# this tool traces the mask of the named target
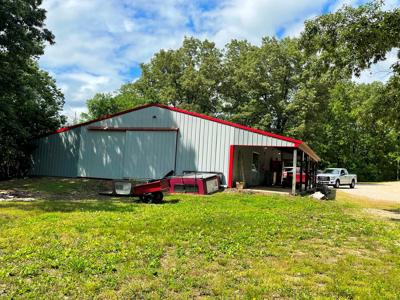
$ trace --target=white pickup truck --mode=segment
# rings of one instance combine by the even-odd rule
[[[351,187],[349,188],[354,188],[357,182],[357,175],[353,174],[349,174],[347,170],[343,168],[329,168],[317,175],[317,183],[322,184],[330,185],[336,187],[334,188],[338,188],[342,185],[348,185]]]

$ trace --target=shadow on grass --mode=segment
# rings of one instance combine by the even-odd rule
[[[29,211],[58,212],[62,212],[66,213],[73,212],[94,212],[98,211],[119,212],[133,212],[143,205],[151,206],[176,204],[181,200],[177,199],[173,199],[162,202],[158,204],[150,204],[142,202],[137,199],[117,199],[113,198],[108,200],[98,200],[76,201],[58,200],[60,201],[43,201],[21,202],[8,202],[0,204],[0,209],[8,208]]]
[[[393,209],[383,209],[386,211],[397,214],[400,214],[400,208],[397,208]]]
[[[400,215],[400,208],[396,208],[394,209],[384,209],[384,210],[394,214],[397,215]],[[396,217],[390,218],[390,220],[396,222],[400,222],[400,218],[397,216]]]

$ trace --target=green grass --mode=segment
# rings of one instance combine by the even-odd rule
[[[102,298],[194,298],[329,298],[396,299],[400,293],[400,223],[372,218],[362,213],[362,207],[347,200],[318,201],[307,198],[223,193],[207,196],[169,195],[164,204],[142,204],[130,199],[115,199],[93,196],[85,200],[75,193],[77,200],[71,199],[71,193],[97,186],[95,182],[81,180],[30,179],[0,183],[0,189],[16,187],[38,192],[43,200],[32,202],[0,202],[0,298]]]

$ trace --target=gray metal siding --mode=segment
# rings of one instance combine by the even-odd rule
[[[153,178],[160,178],[170,171],[174,169],[176,141],[177,132],[160,132],[148,131],[142,132],[128,131],[126,134],[126,140],[124,154],[123,177],[128,178],[142,179]]]
[[[90,124],[89,126],[130,127],[168,127],[179,128],[177,156],[177,173],[187,170],[210,171],[222,172],[227,180],[229,164],[229,145],[248,145],[294,147],[293,143],[215,122],[175,111],[153,106],[114,117]],[[79,159],[77,165],[77,176],[88,177],[119,178],[126,176],[133,177],[135,171],[138,175],[147,174],[153,174],[158,176],[161,172],[146,173],[146,165],[142,164],[139,168],[129,165],[125,171],[124,152],[132,147],[130,140],[126,146],[124,132],[99,132],[95,133],[87,130],[87,125],[81,128],[81,141],[78,146],[79,152]],[[161,153],[170,140],[153,138],[151,143],[155,153]],[[147,151],[143,151],[137,156],[137,160],[146,160],[148,155],[153,156],[152,160],[156,159],[154,155]],[[165,170],[162,158],[158,163],[160,170]],[[50,151],[51,146],[47,143],[43,143],[43,147]],[[52,168],[47,167],[50,176]],[[75,144],[72,152],[76,151]],[[66,168],[63,164],[60,168]],[[142,138],[146,137],[144,132]]]
[[[91,124],[92,126],[127,127],[170,127],[179,128],[177,162],[177,172],[179,173],[185,170],[212,171],[222,172],[227,180],[229,164],[229,145],[250,145],[269,146],[294,147],[293,143],[241,129],[208,120],[178,112],[156,107],[149,107],[141,110],[135,111]]]
[[[125,141],[125,132],[115,132],[107,131],[109,132],[89,131],[85,127],[82,131],[81,143],[79,152],[78,171],[78,176],[83,177],[108,178],[114,178],[112,179],[122,178],[123,174],[123,156]]]
[[[32,154],[32,167],[30,173],[31,175],[48,176],[77,177],[77,165],[79,153],[80,139],[80,134],[81,128],[77,128],[72,130],[52,135],[38,139],[35,143],[37,147]]]

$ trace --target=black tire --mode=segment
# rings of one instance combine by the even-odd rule
[[[340,187],[340,181],[341,180],[337,179],[334,186],[336,189]]]
[[[350,187],[352,190],[355,186],[355,180],[353,179],[350,185]]]
[[[151,203],[153,202],[153,198],[152,195],[146,195],[142,196],[142,202],[147,203]]]
[[[161,192],[155,192],[154,194],[153,192],[151,199],[152,197],[152,202],[154,203],[158,203],[162,202],[163,198],[163,193]]]

